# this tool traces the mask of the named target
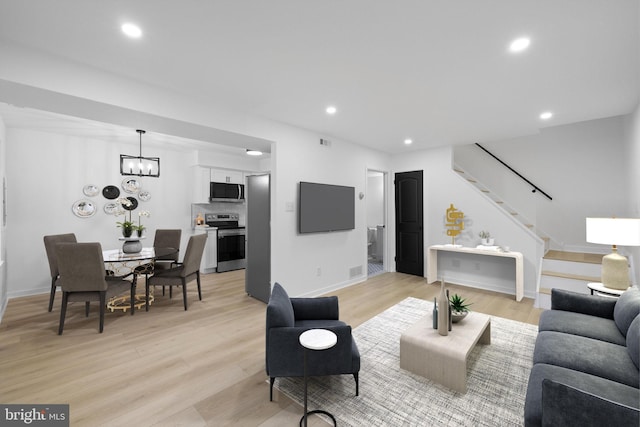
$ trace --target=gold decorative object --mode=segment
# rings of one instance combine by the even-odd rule
[[[453,204],[450,204],[450,207],[446,211],[446,221],[445,226],[447,229],[447,235],[452,237],[452,244],[455,244],[455,237],[459,235],[464,228],[464,224],[463,220],[464,216],[464,213],[455,208]]]

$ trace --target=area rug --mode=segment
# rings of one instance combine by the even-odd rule
[[[309,378],[308,409],[324,409],[336,417],[338,426],[517,426],[523,424],[525,395],[537,331],[537,326],[491,316],[491,345],[476,345],[469,356],[467,367],[467,393],[460,393],[399,368],[399,342],[401,333],[431,311],[432,303],[414,298],[408,298],[356,328],[353,333],[361,353],[360,396],[355,397],[355,384],[352,375]],[[275,384],[277,388],[302,406],[304,394],[303,378],[278,378]]]

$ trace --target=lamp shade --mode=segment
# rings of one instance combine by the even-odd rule
[[[586,218],[586,240],[591,243],[626,246],[640,246],[640,219],[632,218]]]

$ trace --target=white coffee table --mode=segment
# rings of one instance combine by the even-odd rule
[[[463,393],[467,391],[467,358],[470,352],[477,343],[490,344],[491,338],[490,317],[481,313],[471,312],[463,320],[455,324],[447,336],[440,335],[437,330],[432,328],[432,317],[430,313],[401,334],[400,342],[400,367],[414,373],[444,385],[454,390]]]

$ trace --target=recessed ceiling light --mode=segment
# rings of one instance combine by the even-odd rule
[[[263,154],[261,151],[252,149],[247,149],[246,152],[247,155],[255,156],[259,156]]]
[[[413,144],[411,143],[414,141],[411,141],[413,140],[408,138],[404,140],[404,144],[407,145]]]
[[[327,114],[332,115],[336,114],[337,110],[338,109],[334,106],[328,106],[325,111],[326,111]]]
[[[530,39],[526,37],[521,37],[523,38],[519,38],[512,41],[509,47],[509,50],[514,53],[520,52],[525,50],[529,47],[530,43]]]
[[[124,34],[131,38],[140,38],[142,35],[142,31],[140,27],[135,24],[131,23],[126,23],[121,26],[121,28]]]
[[[548,111],[540,114],[539,118],[543,120],[547,120],[551,118],[553,115],[553,113]]]

